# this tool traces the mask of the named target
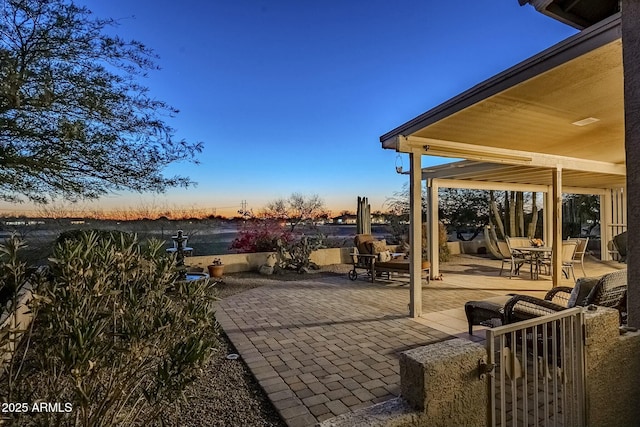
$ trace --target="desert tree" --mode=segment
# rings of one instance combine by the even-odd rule
[[[124,190],[161,192],[170,187],[191,185],[189,178],[178,176],[164,177],[163,170],[168,164],[178,161],[193,161],[203,146],[175,139],[173,129],[164,122],[178,111],[151,96],[141,82],[148,72],[157,69],[155,54],[144,44],[107,34],[118,21],[94,17],[87,8],[75,5],[71,0],[3,0],[0,6],[0,199],[17,202],[25,200],[44,203],[60,197],[72,201],[97,198],[112,191]]]
[[[295,227],[301,223],[310,220],[315,220],[326,216],[326,211],[324,201],[316,194],[310,195],[294,192],[287,198],[280,198],[272,201],[267,204],[262,214],[264,218],[283,220],[290,224],[290,231],[294,231]]]
[[[468,240],[473,240],[483,231],[483,227],[489,223],[490,211],[489,196],[489,192],[484,190],[445,188],[441,188],[439,194],[440,203],[438,208],[440,220],[450,228],[455,230],[458,239],[463,241],[467,240],[463,235],[463,230],[473,229],[474,233]]]

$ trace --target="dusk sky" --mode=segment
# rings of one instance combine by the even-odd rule
[[[319,195],[335,216],[343,209],[355,211],[357,195],[368,197],[373,211],[385,209],[383,203],[408,180],[408,176],[395,174],[396,152],[381,149],[379,136],[497,73],[574,34],[575,30],[535,11],[532,6],[520,7],[517,0],[489,1],[397,1],[219,0],[206,1],[142,0],[78,0],[98,16],[117,18],[122,23],[113,31],[124,38],[142,41],[160,56],[161,71],[151,73],[143,83],[150,88],[152,95],[181,110],[178,116],[167,121],[176,131],[176,137],[205,143],[198,167],[184,162],[171,167],[165,173],[187,175],[199,184],[191,190],[174,189],[163,195],[117,194],[85,206],[107,210],[147,206],[213,209],[219,214],[233,215],[246,199],[248,207],[258,211],[269,201],[296,192]],[[451,160],[423,156],[423,165],[439,164]],[[29,211],[30,205],[16,206],[18,210]],[[408,166],[408,157],[402,157],[405,170]]]

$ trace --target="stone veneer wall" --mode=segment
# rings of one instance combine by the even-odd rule
[[[614,427],[637,426],[640,422],[640,333],[636,332],[620,335],[618,313],[615,309],[599,308],[595,312],[586,311],[586,327],[587,343],[585,347],[587,414],[588,425],[595,427]]]

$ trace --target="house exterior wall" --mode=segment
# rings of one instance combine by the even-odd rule
[[[636,0],[622,0],[622,26],[625,110],[625,137],[627,176],[627,186],[628,230],[631,236],[637,236],[640,231],[640,2]],[[628,282],[633,284],[640,282],[640,239],[631,238],[628,242],[627,252],[628,256]],[[630,286],[628,296],[629,324],[635,327],[640,327],[640,286]]]

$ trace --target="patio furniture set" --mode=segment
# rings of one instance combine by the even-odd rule
[[[627,270],[619,270],[596,278],[586,277],[578,279],[574,287],[556,287],[547,292],[543,299],[530,296],[513,294],[476,301],[470,301],[465,304],[465,311],[468,323],[468,333],[473,334],[472,329],[474,325],[480,325],[492,327],[513,323],[550,314],[573,307],[594,305],[614,308],[619,311],[621,324],[626,323]]]
[[[500,275],[502,275],[506,263],[510,265],[509,278],[519,274],[522,266],[529,263],[530,269],[531,279],[536,280],[543,269],[547,272],[551,271],[552,248],[544,246],[542,242],[530,239],[526,237],[507,237],[504,242],[498,242],[498,248],[503,258],[501,268]],[[562,242],[562,272],[568,279],[571,275],[575,279],[574,264],[580,264],[585,277],[584,258],[589,238],[586,238],[570,238]],[[538,242],[537,246],[534,242]]]
[[[395,251],[391,251],[385,240],[376,240],[371,234],[357,234],[354,240],[354,247],[351,253],[353,269],[349,271],[348,276],[352,281],[358,278],[358,270],[363,270],[373,283],[378,278],[386,274],[387,279],[391,279],[392,274],[410,274],[410,264],[407,253],[401,252],[397,252],[397,248],[391,248]],[[430,278],[430,263],[427,261],[422,261],[421,270],[422,276],[428,283]]]

